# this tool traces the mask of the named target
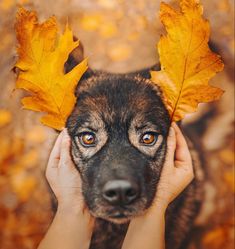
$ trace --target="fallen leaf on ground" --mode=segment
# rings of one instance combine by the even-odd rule
[[[229,172],[225,172],[224,175],[224,179],[226,183],[229,188],[229,190],[233,193],[235,193],[235,179],[234,170],[233,170]]]
[[[226,149],[228,148],[221,150],[219,153],[219,158],[225,163],[229,165],[234,165],[235,154],[232,148],[230,149]]]
[[[30,196],[33,192],[36,186],[37,182],[35,178],[35,177],[27,175],[25,172],[22,171],[18,174],[12,175],[10,178],[10,183],[13,189],[13,192],[15,192],[20,200],[20,201],[24,201],[28,200]]]
[[[231,233],[233,229],[233,223],[228,222],[228,224],[224,224],[217,227],[207,232],[203,238],[202,237],[202,242],[205,247],[205,248],[216,249],[227,248],[229,241],[231,241]]]
[[[8,110],[2,109],[0,109],[0,127],[2,127],[10,123],[12,119],[12,115],[11,114]]]

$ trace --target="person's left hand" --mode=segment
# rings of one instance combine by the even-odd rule
[[[188,146],[184,137],[178,126],[174,122],[170,128],[169,134],[167,140],[167,151],[166,158],[161,175],[160,180],[158,183],[155,198],[151,206],[144,215],[134,218],[130,223],[123,245],[122,249],[137,249],[141,248],[156,249],[161,249],[165,248],[165,213],[168,206],[188,185],[193,180],[194,176],[192,160]]]
[[[157,207],[162,206],[165,208],[185,189],[194,178],[194,173],[192,160],[190,152],[186,141],[184,136],[179,128],[176,123],[172,123],[170,128],[168,137],[167,142],[167,151],[166,158],[161,174],[160,180],[157,187],[156,196],[154,201],[153,206],[156,205]]]

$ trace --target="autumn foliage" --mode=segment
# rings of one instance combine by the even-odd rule
[[[165,3],[161,3],[160,14],[160,18],[167,31],[167,36],[162,36],[158,44],[158,49],[160,57],[161,71],[155,72],[151,72],[153,82],[160,86],[163,92],[165,102],[171,116],[171,121],[179,121],[188,113],[195,112],[199,103],[204,102],[210,102],[219,99],[224,92],[220,89],[209,85],[208,82],[215,74],[223,69],[223,64],[220,56],[212,52],[208,45],[210,33],[210,29],[209,22],[203,19],[202,14],[202,6],[195,0],[180,0],[181,11],[177,11]],[[25,97],[22,101],[24,108],[48,113],[46,116],[42,117],[41,122],[46,125],[56,129],[61,130],[64,126],[67,118],[71,112],[75,102],[74,90],[80,78],[87,68],[87,64],[86,60],[79,64],[70,73],[64,74],[64,65],[68,57],[70,52],[78,46],[78,42],[74,42],[72,33],[67,26],[63,35],[58,39],[56,20],[53,17],[39,25],[35,12],[30,12],[21,8],[18,12],[16,20],[16,33],[19,44],[18,51],[19,59],[15,66],[20,69],[20,74],[17,80],[16,87],[25,89],[33,94],[33,96]]]
[[[25,9],[37,11],[39,20],[44,20],[50,16],[56,15],[56,25],[55,52],[58,48],[58,42],[61,37],[59,27],[65,27],[68,19],[74,33],[83,43],[85,50],[85,54],[89,56],[89,63],[94,68],[120,73],[148,67],[159,61],[158,54],[162,57],[160,62],[163,66],[163,58],[160,52],[156,53],[154,47],[159,35],[164,33],[160,18],[154,18],[158,12],[160,1],[150,0],[123,1],[115,0],[70,0],[69,5],[67,0],[52,1],[48,0],[35,1],[31,0],[1,0],[0,5],[0,32],[1,36],[0,49],[1,56],[0,63],[1,78],[0,83],[0,226],[0,248],[9,249],[29,249],[36,248],[52,220],[53,215],[51,211],[50,196],[44,173],[50,151],[57,134],[54,130],[37,123],[41,115],[57,116],[56,112],[43,110],[38,112],[22,110],[20,100],[27,95],[31,97],[36,97],[37,93],[33,91],[14,91],[15,85],[15,76],[11,70],[14,64],[16,40],[14,28],[15,14],[21,4]],[[203,0],[204,16],[210,20],[213,44],[223,57],[225,64],[225,70],[216,76],[210,83],[226,90],[221,100],[208,105],[200,105],[199,111],[193,115],[186,115],[183,123],[187,122],[192,136],[203,147],[204,167],[207,173],[206,192],[206,198],[203,208],[203,215],[190,237],[189,249],[234,249],[234,133],[233,129],[234,121],[233,101],[234,97],[234,67],[233,63],[234,47],[234,5],[233,1],[223,0],[217,1]],[[162,5],[167,11],[165,17],[170,14],[183,20],[184,10],[177,10],[178,0],[165,1],[176,8]],[[25,38],[37,33],[43,25],[32,12],[31,16],[33,23],[27,25],[28,34]],[[23,79],[34,71],[33,61],[27,63],[23,62],[25,68],[29,69],[26,75],[19,67]],[[182,56],[182,51],[177,48],[177,53],[173,53],[172,68],[181,66],[176,63],[176,56]],[[197,12],[203,22],[202,29],[208,28],[208,23]],[[42,51],[28,41],[27,45],[33,45],[39,56]],[[47,70],[51,70],[50,63],[45,60]],[[171,33],[167,31],[165,36],[164,41]],[[18,41],[16,46],[20,49],[21,45]],[[59,124],[63,125],[64,121],[59,120]],[[58,72],[64,72],[62,66]],[[35,39],[40,43],[43,39]],[[186,30],[185,38],[189,37]],[[205,42],[203,48],[208,48]],[[44,105],[50,100],[43,101]],[[191,20],[189,15],[187,23]],[[162,65],[161,72],[165,69]]]
[[[64,73],[64,65],[67,60],[70,53],[78,46],[79,42],[73,40],[73,35],[67,24],[64,34],[59,36],[55,17],[52,17],[40,25],[35,12],[27,11],[21,7],[17,13],[15,29],[19,45],[17,49],[19,58],[15,66],[20,72],[16,84],[16,88],[21,88],[30,92],[32,96],[26,97],[22,99],[23,107],[34,111],[46,112],[47,114],[41,118],[41,122],[46,125],[56,129],[61,130],[65,125],[67,118],[71,112],[76,100],[74,93],[77,84],[82,75],[87,70],[87,60],[83,61],[67,74]]]
[[[209,85],[208,82],[215,74],[223,69],[223,64],[220,56],[212,52],[208,45],[210,34],[210,27],[209,22],[202,18],[203,8],[196,0],[180,0],[181,11],[177,11],[165,3],[161,3],[160,12],[160,18],[167,31],[167,35],[162,36],[158,44],[158,50],[160,57],[161,67],[161,71],[155,71],[151,72],[153,82],[160,86],[163,92],[166,104],[173,121],[179,121],[188,113],[195,112],[199,103],[206,102],[210,102],[219,99],[224,92],[220,89]]]

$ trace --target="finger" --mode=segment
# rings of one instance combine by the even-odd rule
[[[61,142],[63,137],[63,131],[62,131],[57,138],[57,139],[52,150],[48,161],[48,166],[46,167],[51,168],[58,167],[58,163],[60,159]]]
[[[175,160],[179,162],[191,162],[191,157],[187,143],[179,127],[174,123],[173,126],[175,130],[176,138],[176,145]]]
[[[62,167],[69,166],[73,165],[70,154],[70,149],[71,141],[67,131],[67,129],[65,129],[64,132],[61,144],[60,159],[60,166]]]
[[[171,126],[169,130],[169,132],[167,140],[167,148],[166,163],[172,165],[173,165],[174,159],[175,150],[176,146],[176,137],[174,128]]]

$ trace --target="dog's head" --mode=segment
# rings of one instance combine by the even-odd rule
[[[165,156],[166,150],[166,140],[170,122],[168,113],[162,101],[160,90],[154,84],[140,76],[132,76],[104,74],[94,75],[80,82],[77,93],[77,102],[72,113],[67,122],[68,131],[72,140],[72,144],[71,153],[76,166],[81,174],[82,182],[82,188],[85,201],[90,211],[94,216],[118,223],[126,222],[133,217],[139,215],[150,206],[155,195],[157,183],[159,179]]]

